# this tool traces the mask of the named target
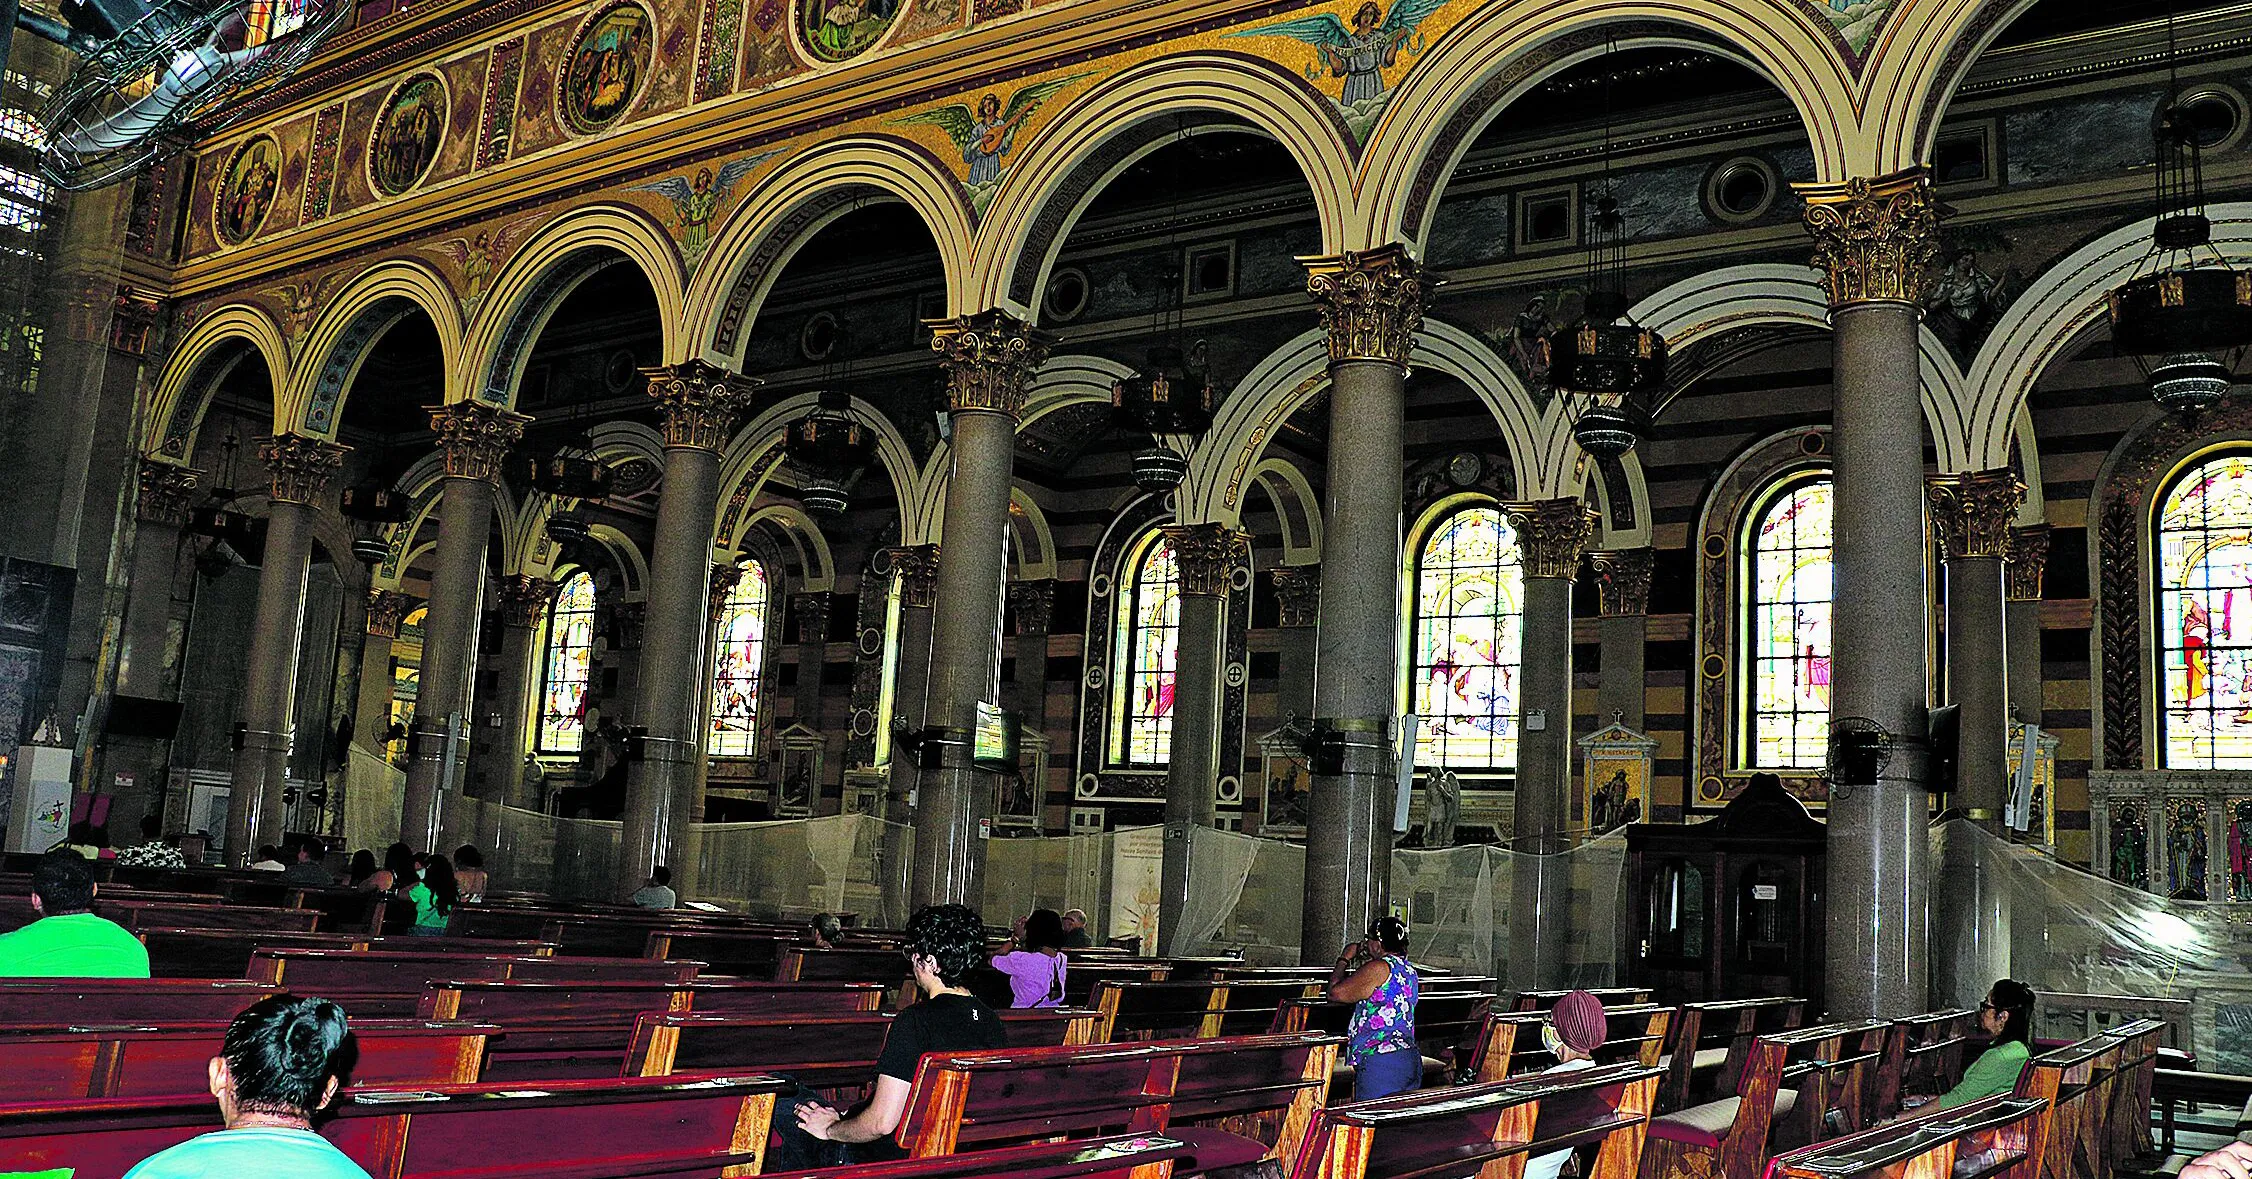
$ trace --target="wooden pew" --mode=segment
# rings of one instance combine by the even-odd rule
[[[1978,1013],[1957,1008],[1894,1020],[1884,1046],[1884,1059],[1866,1103],[1872,1121],[1899,1116],[1906,1097],[1941,1095],[1960,1081],[1964,1066],[1963,1059]]]
[[[394,1179],[470,1174],[486,1179],[549,1179],[564,1176],[634,1176],[640,1179],[751,1175],[759,1172],[775,1096],[783,1084],[766,1078],[683,1077],[551,1083],[529,1092],[506,1084],[444,1085],[409,1090],[358,1089],[346,1093],[320,1132],[369,1173]],[[199,1100],[128,1098],[0,1105],[0,1158],[16,1169],[72,1168],[76,1179],[116,1179],[144,1157],[219,1126],[217,1104],[207,1095]]]
[[[1481,993],[1419,992],[1415,1013],[1415,1033],[1420,1052],[1426,1059],[1425,1086],[1450,1083],[1466,1069],[1475,1070],[1488,1035],[1492,1016],[1492,996]],[[1348,1033],[1353,1005],[1316,998],[1286,998],[1277,1010],[1271,1030],[1277,1033],[1311,1031],[1343,1036]],[[1333,1089],[1350,1088],[1349,1066],[1343,1066],[1333,1080]],[[1430,1067],[1434,1061],[1440,1066],[1436,1071]]]
[[[13,1100],[59,1101],[80,1098],[176,1096],[195,1097],[208,1093],[207,1062],[220,1052],[227,1022],[199,1022],[148,1026],[75,1025],[60,1027],[0,1027],[0,1091]],[[357,1054],[349,1079],[361,1084],[423,1084],[477,1081],[487,1036],[500,1030],[490,1025],[371,1020],[350,1023]]]
[[[1009,1179],[1161,1179],[1198,1169],[1197,1146],[1182,1138],[1151,1134],[1119,1134],[1090,1139],[1042,1143],[929,1158],[775,1173],[794,1179],[988,1179],[1005,1175]]]
[[[161,978],[242,978],[253,954],[261,947],[323,949],[347,952],[366,949],[370,939],[368,934],[285,933],[273,931],[197,928],[157,928],[142,928],[136,932],[149,951],[152,975]]]
[[[1658,1111],[1666,1113],[1736,1091],[1746,1049],[1758,1035],[1797,1028],[1803,1021],[1805,1000],[1779,997],[1686,1004],[1679,1008],[1668,1030],[1667,1055],[1662,1063],[1668,1072],[1659,1089]]]
[[[1914,1179],[1951,1176],[1956,1179],[2036,1179],[2039,1159],[2033,1148],[2049,1106],[2042,1100],[2000,1095],[1948,1110],[1922,1109],[1902,1119],[1776,1157],[1766,1173],[1772,1179]]]
[[[1518,992],[1512,997],[1510,1010],[1518,1012],[1544,1012],[1552,1009],[1559,1000],[1573,991],[1567,990],[1541,990]],[[1606,1008],[1640,1005],[1651,1002],[1652,992],[1646,988],[1619,987],[1615,988],[1589,988],[1590,992],[1600,1000]]]
[[[1468,1063],[1477,1082],[1488,1082],[1538,1072],[1555,1063],[1554,1056],[1546,1048],[1539,1029],[1549,1021],[1547,1012],[1509,1012],[1492,1014],[1484,1029],[1484,1038]],[[1657,1068],[1675,1009],[1665,1005],[1639,1004],[1606,1010],[1607,1036],[1604,1044],[1594,1055],[1597,1064],[1634,1063]]]
[[[784,950],[799,943],[799,936],[775,931],[693,930],[661,927],[646,932],[643,957],[651,959],[684,958],[705,961],[709,973],[755,979],[773,979]]]
[[[318,910],[214,904],[207,905],[166,902],[111,900],[97,894],[93,911],[132,930],[147,928],[207,928],[306,933],[318,932],[322,915]]]
[[[1660,1115],[1651,1121],[1642,1166],[1651,1176],[1696,1175],[1719,1179],[1756,1179],[1768,1157],[1771,1137],[1780,1137],[1793,1147],[1824,1137],[1826,1114],[1837,1109],[1849,1125],[1858,1112],[1866,1072],[1880,1061],[1884,1022],[1874,1020],[1801,1029],[1753,1037],[1743,1051],[1743,1064],[1735,1094]]]
[[[2147,1150],[2149,1127],[2149,1076],[2155,1069],[2157,1047],[2166,1027],[2160,1020],[2136,1021],[2033,1057],[2020,1077],[2016,1096],[2045,1099],[2050,1105],[2045,1134],[2036,1144],[2041,1179],[2105,1179],[2119,1162]]]
[[[75,979],[67,980],[0,980],[0,1024],[125,1024],[186,1021],[227,1021],[260,998],[282,992],[280,987],[238,980],[163,979],[103,980]]]
[[[1070,955],[1067,964],[1064,1003],[1070,1007],[1088,1007],[1093,1005],[1093,991],[1104,981],[1129,982],[1155,982],[1170,981],[1169,968],[1163,965],[1122,963]]]
[[[1290,1172],[1291,1179],[1420,1179],[1425,1176],[1517,1176],[1531,1156],[1592,1146],[1595,1158],[1587,1179],[1633,1179],[1660,1071],[1637,1065],[1618,1065],[1330,1106],[1307,1136]]]
[[[1200,1168],[1295,1157],[1299,1144],[1321,1109],[1339,1042],[1334,1037],[1295,1035],[924,1055],[897,1139],[912,1157],[930,1157],[1042,1139],[1088,1137],[1121,1132],[1166,1132],[1180,1137],[1176,1123],[1225,1123],[1235,1129],[1271,1128],[1274,1141],[1214,1129],[1198,1135]]]
[[[893,1017],[882,1014],[771,1017],[649,1013],[639,1016],[624,1067],[625,1076],[667,1076],[676,1072],[745,1069],[787,1075],[819,1090],[855,1089],[871,1080]],[[999,1012],[1012,1049],[1089,1044],[1099,1025],[1099,1017],[1092,1011],[1061,1009],[1030,1009]]]
[[[1105,980],[1097,984],[1087,1005],[1103,1014],[1101,1041],[1110,1042],[1251,1034],[1274,1028],[1279,1006],[1286,1000],[1316,998],[1324,988],[1317,982],[1289,979],[1275,981],[1231,982],[1128,982]]]
[[[2150,1115],[2154,1080],[2163,1040],[2172,1030],[2159,1019],[2142,1019],[2110,1029],[2109,1036],[2119,1045],[2110,1079],[2108,1148],[2107,1161],[2112,1167],[2153,1152]]]
[[[910,969],[904,956],[899,950],[891,948],[845,948],[824,950],[805,946],[792,946],[781,950],[773,980],[780,982],[824,981],[872,982],[895,986],[910,975]]]

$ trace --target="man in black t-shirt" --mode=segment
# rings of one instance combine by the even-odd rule
[[[820,1102],[798,1101],[789,1118],[777,1109],[777,1123],[822,1141],[852,1145],[850,1160],[827,1159],[825,1163],[873,1161],[903,1156],[891,1137],[904,1119],[919,1061],[925,1053],[1006,1048],[1004,1025],[993,1009],[970,994],[965,984],[972,970],[984,962],[984,927],[978,914],[966,906],[951,904],[924,907],[907,924],[903,946],[922,1000],[896,1014],[878,1061],[873,1096],[848,1116]]]

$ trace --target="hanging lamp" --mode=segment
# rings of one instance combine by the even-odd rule
[[[874,456],[874,439],[850,409],[850,394],[834,388],[820,392],[816,408],[789,423],[786,430],[785,453],[801,474],[800,499],[807,512],[837,517],[849,509],[851,484]]]
[[[1181,307],[1186,275],[1176,268],[1162,280],[1152,309],[1152,334],[1157,340],[1146,350],[1144,366],[1114,382],[1112,392],[1113,422],[1118,428],[1151,434],[1152,446],[1134,452],[1131,472],[1137,488],[1158,495],[1178,488],[1185,479],[1189,459],[1168,443],[1167,435],[1200,436],[1211,424],[1216,396],[1210,379],[1206,340],[1185,341]],[[1176,195],[1168,224],[1177,227],[1181,222],[1178,197],[1183,179],[1177,160],[1167,190]],[[1177,129],[1178,144],[1184,148],[1194,143],[1184,127]],[[1169,236],[1167,245],[1176,263],[1181,260],[1176,236]]]

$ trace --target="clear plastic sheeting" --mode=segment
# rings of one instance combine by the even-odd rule
[[[898,929],[906,920],[906,865],[886,863],[886,846],[911,849],[909,840],[886,841],[887,824],[873,815],[848,814],[801,820],[689,825],[689,837],[695,849],[696,876],[686,891],[692,898],[763,917],[796,918],[823,912],[856,914],[861,925]]]
[[[2252,1072],[2252,976],[2252,903],[2175,902],[2060,863],[2038,851],[2008,843],[1966,821],[1953,821],[1933,829],[1932,1003],[1976,1006],[1995,977],[2007,973],[2045,994],[2070,993],[2189,1000],[2193,1042],[2202,1070],[2229,1073]],[[2037,1033],[2078,1036],[2076,1028],[2036,1028]]]
[[[1411,927],[1411,952],[1416,960],[1466,973],[1493,974],[1517,989],[1615,985],[1623,976],[1626,919],[1623,911],[1627,854],[1622,832],[1559,853],[1537,856],[1493,845],[1393,852],[1391,902],[1405,911]],[[1521,959],[1515,947],[1558,943],[1563,947],[1560,963]],[[1548,939],[1539,938],[1537,928],[1515,928],[1554,921],[1562,927]]]
[[[355,744],[349,750],[344,776],[339,832],[348,847],[373,849],[380,862],[382,850],[399,837],[405,774],[386,759]]]
[[[997,838],[986,841],[980,914],[988,924],[1004,926],[1040,907],[1062,912],[1077,907],[1087,915],[1090,935],[1098,939],[1110,936],[1111,882],[1115,836],[1107,832],[1057,837]]]
[[[483,853],[491,890],[533,892],[560,898],[595,900],[619,900],[617,871],[621,856],[622,826],[619,822],[562,818],[457,796],[449,801],[441,830],[440,849],[449,851],[463,844],[475,844]]]
[[[1199,827],[1190,831],[1190,887],[1183,917],[1184,930],[1172,948],[1180,955],[1204,955],[1240,951],[1248,963],[1259,965],[1296,965],[1299,960],[1299,939],[1304,900],[1305,848],[1298,844]]]

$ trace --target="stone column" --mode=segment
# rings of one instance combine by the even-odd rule
[[[1935,251],[1935,205],[1920,168],[1886,177],[1803,187],[1805,223],[1817,242],[1813,262],[1826,278],[1833,330],[1835,538],[1832,716],[1867,718],[1898,738],[1876,785],[1834,790],[1828,813],[1827,1002],[1836,1018],[1893,1017],[1926,1010],[1928,856],[1922,736],[1926,718],[1923,470],[1918,332],[1926,269]]]
[[[1646,699],[1645,653],[1648,625],[1649,599],[1654,553],[1649,547],[1595,551],[1589,554],[1596,581],[1599,604],[1600,679],[1598,693],[1598,726],[1614,720],[1637,732],[1644,732]]]
[[[1182,594],[1169,751],[1159,921],[1161,953],[1181,953],[1187,932],[1181,927],[1192,888],[1189,845],[1194,827],[1215,827],[1222,670],[1226,661],[1228,598],[1235,569],[1249,564],[1249,535],[1216,523],[1170,526],[1163,530],[1176,558]]]
[[[482,616],[487,551],[502,460],[520,438],[529,417],[482,402],[458,402],[430,410],[444,464],[439,511],[440,531],[433,562],[415,716],[410,736],[400,839],[419,851],[436,846],[449,793],[458,792],[466,776],[468,747],[464,744],[451,781],[447,773],[448,736],[457,722],[466,730],[473,691],[471,674]]]
[[[252,862],[259,842],[278,843],[282,834],[285,789],[308,572],[319,501],[348,448],[295,433],[264,438],[259,453],[271,476],[268,528],[261,567],[256,621],[252,635],[233,770],[225,861],[238,868]]]
[[[530,745],[532,719],[539,699],[540,652],[535,649],[535,640],[559,585],[555,581],[518,573],[504,578],[499,587],[502,639],[497,660],[499,674],[496,698],[485,703],[484,714],[498,724],[483,726],[476,736],[479,787],[471,793],[488,801],[537,810],[540,800],[528,796],[524,786],[523,762]]]
[[[1279,718],[1310,718],[1312,709],[1315,634],[1321,587],[1321,569],[1317,564],[1279,567],[1271,576],[1277,602],[1279,628],[1277,682],[1277,711]]]
[[[1021,726],[1025,732],[1044,732],[1047,701],[1047,677],[1055,586],[1053,578],[1011,582],[1007,589],[1007,603],[1015,618],[1016,653],[1015,710],[1019,713]],[[1035,793],[1044,792],[1045,784],[1034,784]]]
[[[817,730],[821,730],[822,673],[826,659],[829,594],[823,590],[793,595],[798,623],[798,674],[795,699],[796,722]]]
[[[918,755],[902,745],[901,733],[919,733],[927,724],[932,612],[935,601],[940,547],[932,543],[888,549],[891,571],[899,580],[900,606],[895,650],[888,655],[892,660],[892,714],[881,722],[890,725],[893,736],[885,812],[887,822],[906,826],[914,821],[912,800],[918,780]]]
[[[166,682],[165,660],[171,641],[171,626],[182,530],[188,522],[199,472],[176,464],[143,457],[139,467],[139,487],[126,606],[120,634],[121,647],[114,690],[119,695],[155,699],[177,699],[176,687]],[[113,735],[93,745],[101,760],[98,774],[89,775],[88,782],[111,789],[119,772],[132,775],[132,791],[116,791],[109,826],[115,835],[136,831],[140,814],[154,810],[163,788],[169,741]]]
[[[364,627],[366,632],[356,703],[354,744],[380,758],[385,756],[386,744],[383,737],[389,725],[394,682],[394,644],[403,618],[412,609],[412,599],[404,593],[386,590],[369,591]]]
[[[1597,525],[1596,516],[1575,496],[1505,506],[1521,555],[1525,586],[1520,675],[1520,716],[1513,821],[1514,866],[1510,966],[1513,985],[1522,990],[1559,985],[1564,979],[1568,932],[1569,877],[1564,858],[1572,769],[1572,590],[1580,558]]]
[[[645,604],[646,619],[637,691],[636,724],[644,730],[641,759],[629,767],[618,883],[621,898],[638,888],[655,865],[669,865],[676,881],[693,889],[695,877],[685,825],[702,817],[696,811],[697,764],[704,752],[700,724],[709,681],[703,674],[709,654],[708,627],[712,542],[716,519],[720,456],[742,412],[748,407],[755,383],[698,360],[669,368],[645,370],[650,394],[660,408],[666,455]]]
[[[2041,619],[2040,615],[2051,530],[2047,523],[2011,528],[2006,571],[2006,638],[2008,695],[2013,721],[2036,725],[2043,724],[2044,699]]]
[[[1429,284],[1405,246],[1394,244],[1375,249],[1301,260],[1326,333],[1332,393],[1324,517],[1324,567],[1337,571],[1319,598],[1313,709],[1316,725],[1344,737],[1343,773],[1316,775],[1310,797],[1301,947],[1302,962],[1325,965],[1384,911],[1388,883],[1401,587],[1401,521],[1404,486],[1402,436],[1406,375]]]
[[[932,324],[934,345],[947,372],[951,415],[950,468],[942,527],[931,640],[929,711],[937,720],[937,764],[920,775],[910,896],[915,905],[977,898],[983,850],[976,837],[976,818],[991,814],[997,789],[993,774],[973,767],[971,742],[978,702],[997,697],[998,655],[1016,425],[1032,378],[1047,357],[1048,339],[1003,312],[989,311]]]
[[[1946,636],[1948,700],[1959,706],[1960,742],[1956,804],[1964,809],[1968,818],[1990,831],[1999,831],[2006,794],[2007,701],[2003,575],[2010,525],[2026,490],[2007,467],[1994,470],[1939,477],[1928,487],[1932,520],[1946,556]]]

